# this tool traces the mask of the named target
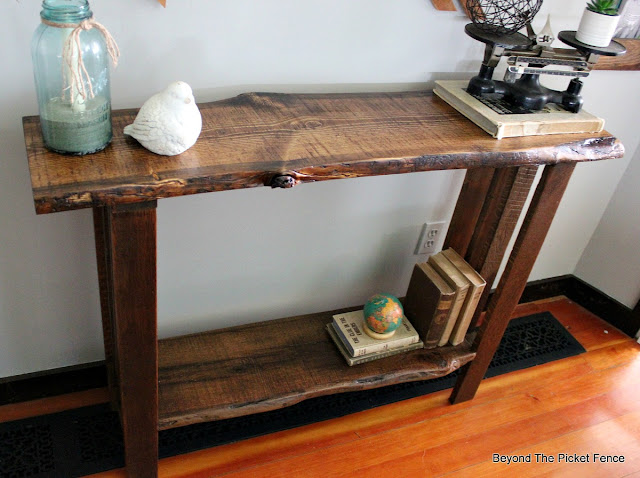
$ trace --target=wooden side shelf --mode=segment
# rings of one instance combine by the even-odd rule
[[[449,374],[474,358],[470,343],[427,350],[423,349],[352,367],[347,365],[326,332],[325,325],[331,321],[333,315],[347,310],[334,311],[276,320],[159,341],[159,428],[164,429],[206,421],[228,418],[281,408],[315,396],[373,388],[403,382],[430,379]]]

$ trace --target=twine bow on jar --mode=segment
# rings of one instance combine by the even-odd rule
[[[76,96],[80,97],[83,103],[88,97],[95,98],[91,78],[84,64],[80,39],[80,35],[82,31],[87,31],[95,28],[103,35],[107,49],[115,68],[117,66],[120,53],[119,49],[113,37],[105,27],[92,17],[77,24],[73,23],[58,23],[42,19],[42,23],[52,27],[72,29],[64,43],[62,54],[63,62],[68,68],[64,68],[63,96],[65,91],[70,90],[70,101],[72,106],[77,99]]]

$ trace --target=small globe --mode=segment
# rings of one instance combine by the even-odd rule
[[[364,319],[366,327],[365,331],[374,338],[383,339],[391,336],[401,324],[404,314],[403,308],[401,303],[395,296],[388,294],[375,294],[366,301],[364,308]]]

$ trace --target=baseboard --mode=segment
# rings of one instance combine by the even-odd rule
[[[568,297],[569,291],[573,289],[574,285],[575,276],[571,275],[564,275],[551,278],[528,282],[521,297],[519,303],[526,303],[541,300],[563,295]]]
[[[106,387],[107,383],[106,367],[104,361],[95,362],[68,367],[58,368],[19,376],[3,378],[0,382],[0,406],[8,404],[32,400],[97,388]]]
[[[559,295],[563,295],[609,323],[631,337],[634,337],[640,326],[640,312],[637,307],[633,310],[573,275],[566,275],[528,283],[522,296],[520,302],[524,303],[547,298]]]
[[[563,295],[580,305],[633,338],[640,327],[640,307],[632,310],[573,275],[565,275],[528,283],[520,300],[524,303]],[[0,405],[14,403],[107,386],[106,369],[104,362],[93,363],[44,371],[0,380]]]

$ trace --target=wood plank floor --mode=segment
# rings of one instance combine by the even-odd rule
[[[162,460],[159,475],[166,478],[198,478],[222,476],[233,478],[286,477],[339,477],[350,476],[382,478],[433,477],[445,475],[455,477],[538,477],[640,477],[640,345],[566,298],[561,297],[518,306],[516,317],[548,310],[565,325],[587,350],[585,354],[484,380],[474,400],[456,405],[448,405],[448,390],[336,419],[270,435]],[[105,401],[106,391],[98,390],[22,404],[0,407],[0,422]],[[493,455],[531,457],[531,463],[493,463]],[[594,455],[624,458],[624,462],[610,463],[594,462]],[[126,477],[123,469],[92,475],[96,478]],[[571,462],[583,457],[589,458],[588,464]]]

